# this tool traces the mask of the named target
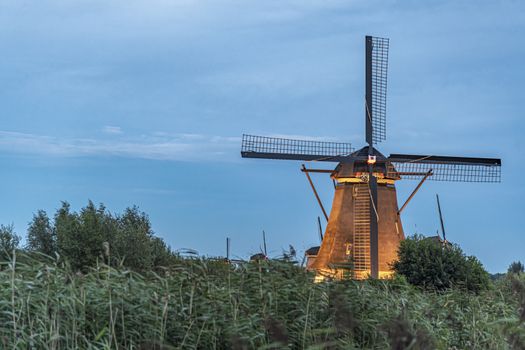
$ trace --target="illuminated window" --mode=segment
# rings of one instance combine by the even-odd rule
[[[352,244],[350,243],[346,243],[346,255],[349,256],[351,255],[352,248]]]

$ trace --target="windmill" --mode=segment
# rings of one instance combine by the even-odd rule
[[[318,280],[327,277],[337,278],[343,276],[348,262],[352,262],[355,278],[364,278],[369,275],[375,278],[390,276],[390,263],[396,259],[398,246],[404,235],[400,214],[425,180],[467,182],[501,182],[501,159],[404,154],[391,154],[387,158],[373,146],[386,139],[386,95],[389,39],[365,36],[365,138],[367,145],[357,151],[348,143],[287,139],[244,134],[242,138],[241,155],[246,158],[255,158],[326,162],[338,163],[334,170],[302,168],[304,172],[330,173],[336,185],[332,206],[321,247],[312,268],[317,272]],[[421,179],[419,184],[402,207],[398,209],[395,182],[401,179]]]
[[[253,255],[250,257],[250,261],[268,260],[267,248],[266,241],[266,235],[264,229],[262,232],[263,243],[263,247],[260,247],[260,253],[257,253]]]

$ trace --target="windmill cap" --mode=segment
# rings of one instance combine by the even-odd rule
[[[369,156],[369,146],[366,146],[352,153],[348,158],[357,157],[365,159]],[[375,156],[378,161],[383,161],[387,159],[384,155],[375,148],[373,148],[372,155],[373,156]]]

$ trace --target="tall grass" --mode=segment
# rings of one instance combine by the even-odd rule
[[[522,281],[505,280],[479,296],[455,290],[438,293],[420,291],[400,279],[388,281],[347,281],[313,284],[311,275],[290,263],[275,261],[242,264],[237,266],[210,259],[180,259],[161,273],[138,274],[124,269],[113,269],[102,264],[85,274],[74,273],[61,263],[48,258],[13,255],[10,261],[2,264],[0,274],[0,349],[241,349],[264,348],[322,349],[329,348],[457,349],[496,349],[519,348],[524,345],[525,329],[525,288]]]

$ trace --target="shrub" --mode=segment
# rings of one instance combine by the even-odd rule
[[[519,261],[509,264],[508,273],[515,274],[525,273],[524,272],[524,265]]]
[[[442,290],[453,287],[457,287],[476,292],[485,289],[489,286],[489,275],[484,269],[482,265],[476,257],[472,256],[466,256],[459,246],[448,243],[444,244],[438,241],[426,238],[420,235],[414,235],[401,242],[398,252],[398,259],[393,265],[395,272],[406,277],[407,281],[412,284],[418,286],[428,289]]]
[[[5,261],[9,259],[12,254],[13,250],[17,249],[19,245],[20,238],[14,231],[14,225],[9,225],[5,226],[0,224],[0,258]]]

